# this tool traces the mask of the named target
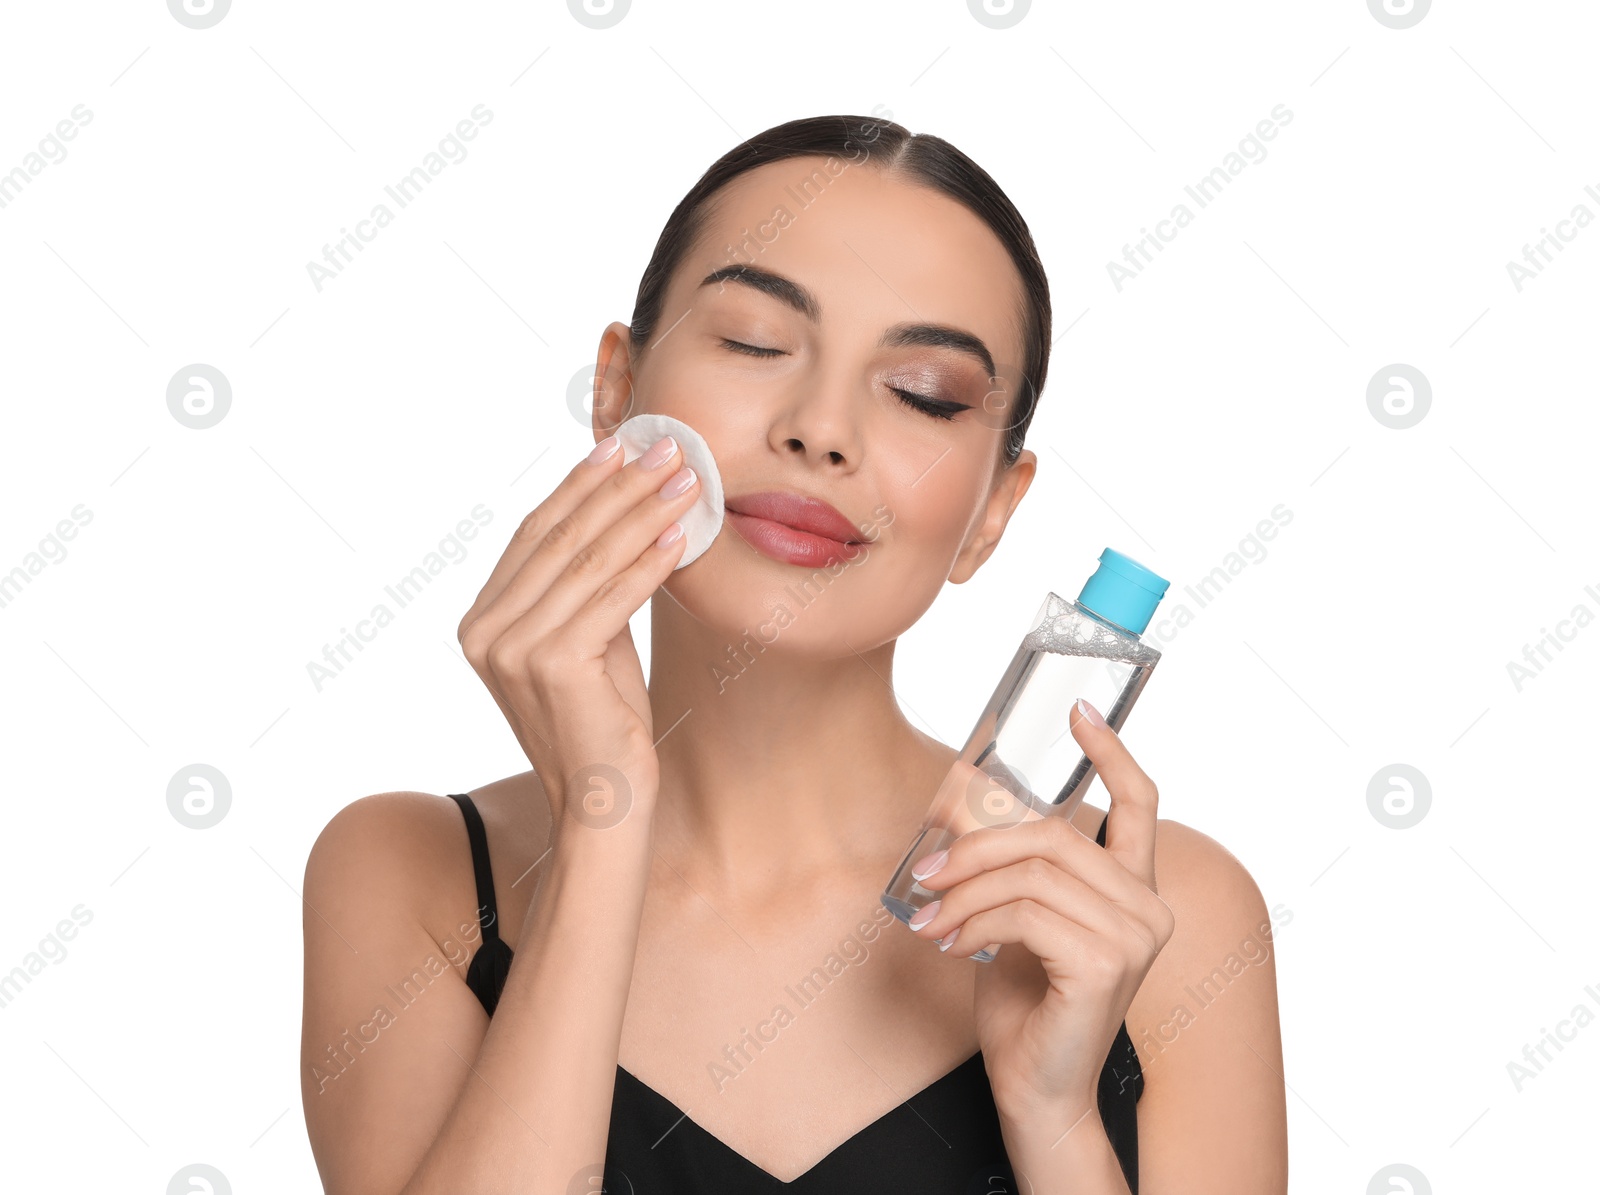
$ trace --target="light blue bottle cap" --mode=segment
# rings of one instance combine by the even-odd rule
[[[1137,635],[1142,635],[1170,582],[1125,555],[1107,547],[1100,556],[1098,568],[1085,583],[1077,599],[1080,604],[1099,616]]]

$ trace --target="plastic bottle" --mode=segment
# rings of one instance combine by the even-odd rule
[[[914,878],[911,866],[924,857],[947,847],[961,835],[981,827],[1005,827],[1043,816],[1073,816],[1096,770],[1069,730],[1069,716],[1079,696],[1099,710],[1112,730],[1120,730],[1162,653],[1140,639],[1170,582],[1125,555],[1108,547],[1074,603],[1050,591],[930,806],[929,812],[882,895],[882,904],[904,923],[937,895]],[[972,957],[991,962],[994,953],[985,948]]]

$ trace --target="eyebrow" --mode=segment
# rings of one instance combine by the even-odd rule
[[[969,355],[982,364],[988,377],[994,377],[996,372],[993,357],[985,343],[977,336],[955,327],[923,323],[900,323],[887,329],[879,342],[882,347],[927,347],[946,348]],[[821,321],[821,305],[808,290],[784,276],[749,265],[732,265],[717,269],[703,279],[701,287],[726,281],[738,282],[751,287],[786,304],[815,324]]]

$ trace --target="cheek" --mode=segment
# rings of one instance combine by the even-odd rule
[[[930,566],[949,561],[983,513],[976,480],[957,465],[952,451],[930,466],[924,465],[906,474],[904,483],[885,488],[880,509],[873,512],[880,535],[929,558]]]
[[[629,413],[633,415],[648,413],[666,415],[684,422],[701,435],[716,460],[725,486],[728,481],[728,462],[739,456],[742,446],[751,443],[751,437],[759,434],[741,413],[740,405],[729,395],[719,390],[673,381],[658,374],[647,383],[639,383]]]

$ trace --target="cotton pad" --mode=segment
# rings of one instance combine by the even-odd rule
[[[622,445],[625,465],[640,456],[663,437],[669,435],[675,438],[685,463],[696,472],[700,487],[696,502],[677,520],[683,525],[686,544],[674,571],[692,562],[708,548],[721,529],[724,521],[724,495],[718,467],[708,445],[701,435],[682,421],[668,415],[652,413],[638,415],[625,420],[615,432]]]

